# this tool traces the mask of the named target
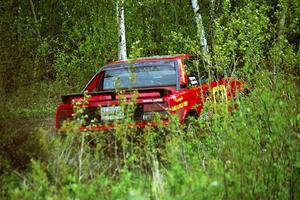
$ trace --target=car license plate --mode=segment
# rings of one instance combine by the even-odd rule
[[[122,107],[118,106],[114,106],[112,107],[102,107],[101,110],[101,119],[104,120],[112,120],[123,119],[124,117],[124,113]]]

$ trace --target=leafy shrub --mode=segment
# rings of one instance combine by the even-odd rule
[[[49,138],[47,144],[42,145],[45,156],[38,153],[39,157],[32,157],[30,168],[24,175],[17,176],[12,174],[5,174],[1,187],[12,186],[1,195],[14,199],[21,197],[28,199],[33,199],[53,197],[60,198],[78,198],[82,199],[91,198],[115,199],[119,198],[130,199],[134,198],[149,199],[189,199],[228,198],[233,199],[274,198],[278,199],[299,198],[297,193],[299,186],[299,112],[297,104],[299,96],[294,80],[280,75],[274,80],[272,74],[264,72],[256,75],[256,83],[252,84],[253,89],[248,97],[240,96],[236,103],[239,107],[230,114],[222,109],[214,114],[208,119],[202,117],[194,120],[194,126],[186,130],[179,127],[176,121],[167,127],[159,126],[157,128],[149,127],[143,130],[130,129],[124,124],[120,123],[115,131],[105,132],[71,132],[67,134]],[[38,135],[42,139],[45,133]]]

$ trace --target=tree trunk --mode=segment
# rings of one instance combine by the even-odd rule
[[[281,16],[280,16],[278,28],[278,38],[283,35],[285,31],[286,16],[288,8],[287,2],[286,4],[282,4]]]
[[[32,0],[30,0],[31,9],[33,14],[35,24],[37,35],[40,42],[41,40],[41,35],[39,30],[37,26],[38,26],[37,17],[36,18],[35,8]]]
[[[118,56],[119,60],[127,60],[126,40],[125,24],[124,9],[124,0],[117,0],[117,10],[118,18],[117,16],[118,22],[118,31],[119,39],[118,52]]]
[[[202,53],[204,54],[208,53],[208,49],[207,42],[205,35],[203,24],[202,17],[200,12],[200,8],[197,0],[191,0],[192,4],[192,6],[195,16],[197,26],[197,30],[200,37],[200,42]]]
[[[212,25],[211,26],[212,31],[211,32],[212,35],[211,40],[211,49],[213,52],[213,50],[215,46],[215,25],[216,21],[214,20],[216,20],[215,7],[215,1],[217,0],[211,0],[211,10],[210,8],[211,21]]]
[[[282,41],[284,40],[285,36],[286,16],[288,11],[288,2],[286,1],[282,1],[280,5],[281,5],[281,15],[280,15],[277,29],[278,29],[277,37],[277,41],[276,42],[278,47],[280,47],[282,51],[282,49],[281,44],[282,46]],[[274,80],[276,80],[276,74],[278,73],[279,67],[280,66],[282,61],[277,62],[279,63],[273,63],[273,70]]]

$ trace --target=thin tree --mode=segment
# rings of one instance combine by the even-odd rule
[[[30,0],[31,9],[33,14],[35,24],[36,28],[37,35],[39,40],[41,41],[41,36],[37,23],[38,25],[38,23],[37,19],[34,5],[32,0]]]
[[[191,0],[192,4],[192,6],[195,16],[197,28],[198,35],[200,36],[200,41],[201,49],[203,54],[207,54],[208,52],[208,47],[206,38],[204,29],[202,17],[200,12],[200,8],[197,0]]]
[[[215,45],[215,31],[216,15],[215,10],[216,0],[210,0],[211,5],[210,12],[212,26],[211,24],[212,31],[211,32],[212,36],[211,39],[212,37],[211,42],[211,49],[214,49]]]
[[[118,50],[118,56],[119,60],[127,60],[127,56],[126,41],[125,21],[124,12],[124,0],[117,0],[117,8],[118,32],[119,39]]]
[[[209,81],[212,80],[211,62],[208,54],[209,50],[208,48],[207,41],[205,34],[203,23],[202,16],[200,12],[200,8],[198,2],[198,0],[191,0],[192,6],[193,11],[195,15],[195,17],[197,28],[197,32],[200,38],[200,42],[202,54],[204,59],[202,60],[204,61],[203,64],[207,71],[208,71],[208,75]],[[197,64],[197,68],[199,67]],[[198,69],[197,69],[198,71],[200,70]],[[210,88],[210,83],[209,86]]]

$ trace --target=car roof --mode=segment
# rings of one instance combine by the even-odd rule
[[[106,65],[117,64],[125,63],[136,62],[153,61],[164,60],[175,60],[187,58],[192,56],[192,54],[181,54],[177,55],[164,55],[158,56],[144,57],[132,59],[116,61],[111,62]]]

